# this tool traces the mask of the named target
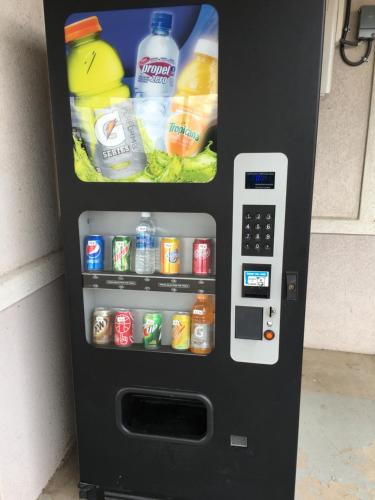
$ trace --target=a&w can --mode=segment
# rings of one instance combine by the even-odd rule
[[[112,339],[112,314],[111,310],[102,307],[97,307],[94,311],[93,318],[92,343],[99,345],[106,345],[111,343]]]

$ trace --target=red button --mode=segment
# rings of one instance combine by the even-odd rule
[[[275,333],[271,330],[266,330],[264,333],[264,338],[269,341],[273,340],[275,336]]]

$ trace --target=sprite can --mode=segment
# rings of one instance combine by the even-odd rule
[[[161,344],[161,333],[163,318],[162,314],[159,312],[148,312],[150,313],[145,313],[143,322],[144,344],[145,349],[156,349],[160,348]]]
[[[127,236],[118,235],[113,238],[112,245],[112,256],[113,270],[119,272],[130,271],[131,244],[131,238]]]

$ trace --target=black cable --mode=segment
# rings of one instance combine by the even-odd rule
[[[364,63],[367,62],[369,57],[371,53],[373,40],[368,39],[370,40],[366,40],[367,44],[367,48],[365,53],[360,60],[354,61],[351,60],[347,58],[345,52],[345,47],[349,44],[347,44],[340,42],[340,53],[343,61],[348,65],[354,67],[359,66]]]
[[[343,61],[348,65],[354,67],[359,66],[364,63],[367,62],[372,50],[373,39],[366,39],[367,47],[365,53],[359,60],[355,61],[348,59],[345,52],[345,48],[348,46],[350,47],[354,47],[358,46],[358,41],[354,42],[346,40],[347,35],[350,30],[349,23],[350,25],[351,4],[351,0],[347,0],[346,6],[345,19],[342,34],[340,41],[340,54]]]

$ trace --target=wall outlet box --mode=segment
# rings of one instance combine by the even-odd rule
[[[375,39],[375,6],[362,6],[360,9],[359,18],[358,39],[362,40]]]

